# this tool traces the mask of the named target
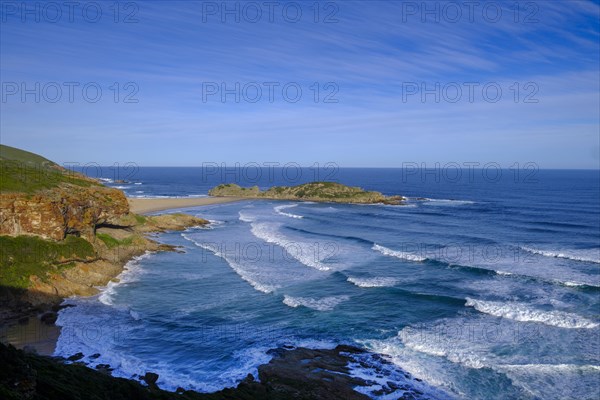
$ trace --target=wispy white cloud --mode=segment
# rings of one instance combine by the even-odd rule
[[[309,16],[297,24],[283,22],[223,23],[214,18],[203,24],[200,2],[150,2],[140,3],[139,24],[115,24],[109,20],[96,24],[83,23],[35,24],[9,20],[0,27],[2,81],[59,81],[100,82],[107,92],[111,83],[137,82],[140,104],[82,102],[53,104],[12,101],[3,104],[2,142],[33,148],[49,157],[63,160],[76,154],[86,158],[91,144],[104,163],[133,156],[142,164],[198,164],[208,155],[228,161],[263,157],[311,160],[337,157],[343,165],[399,165],[403,156],[423,159],[483,156],[509,160],[514,155],[557,167],[556,151],[567,148],[561,166],[597,167],[597,157],[587,149],[597,146],[599,77],[599,5],[591,1],[521,2],[538,6],[536,23],[515,22],[510,2],[500,2],[506,15],[495,24],[477,16],[474,22],[421,22],[420,16],[406,16],[401,2],[339,1],[338,24],[314,23]],[[236,82],[299,82],[305,91],[301,102],[289,105],[278,95],[275,103],[221,103],[216,95],[210,103],[202,102],[202,82],[226,82],[230,88]],[[402,92],[404,83],[497,82],[505,91],[502,102],[491,104],[479,99],[474,103],[403,101]],[[338,104],[313,103],[311,83],[335,82],[339,87]],[[532,81],[539,87],[538,105],[511,101],[509,87],[516,82],[521,86]]]

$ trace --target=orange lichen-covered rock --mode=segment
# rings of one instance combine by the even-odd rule
[[[47,239],[60,240],[64,239],[67,234],[78,234],[85,237],[92,237],[97,226],[116,222],[121,217],[129,213],[129,206],[124,193],[118,190],[97,185],[86,187],[68,184],[63,184],[59,186],[32,194],[20,193],[0,193],[0,235],[36,235]]]

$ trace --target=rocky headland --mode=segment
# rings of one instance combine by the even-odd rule
[[[6,146],[0,146],[1,179],[0,184],[0,295],[0,322],[4,323],[39,313],[53,313],[64,298],[74,295],[87,296],[98,293],[97,286],[103,286],[118,275],[129,260],[148,251],[177,250],[171,246],[163,245],[147,237],[148,233],[182,229],[209,224],[206,220],[183,214],[168,214],[156,216],[145,216],[132,213],[123,191],[106,187],[97,181],[65,169],[38,155]]]

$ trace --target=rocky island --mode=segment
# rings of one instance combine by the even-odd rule
[[[348,186],[334,182],[313,182],[290,187],[282,186],[276,186],[262,192],[258,186],[247,188],[241,187],[236,184],[222,184],[210,190],[208,195],[213,196],[258,199],[291,200],[298,201],[329,202],[355,204],[381,204],[400,205],[405,199],[401,196],[386,196],[379,192],[373,191],[366,191],[361,188]]]

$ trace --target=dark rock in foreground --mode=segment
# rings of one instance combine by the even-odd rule
[[[270,352],[275,356],[268,364],[262,365],[258,368],[259,379],[269,392],[284,393],[290,398],[331,399],[369,399],[369,397],[354,390],[354,386],[366,386],[367,384],[364,380],[353,377],[349,374],[348,363],[353,361],[348,354],[364,353],[363,350],[353,347],[341,345],[331,350],[317,350],[302,348],[291,350],[277,349]]]
[[[375,355],[358,348],[342,345],[330,350],[298,348],[292,349],[281,348],[270,351],[274,358],[268,363],[258,367],[258,382],[251,374],[235,388],[230,388],[208,394],[186,391],[179,387],[176,393],[162,390],[156,386],[158,374],[148,373],[142,378],[150,385],[144,386],[137,381],[109,376],[110,368],[105,364],[97,371],[82,365],[66,364],[54,358],[28,354],[13,347],[0,344],[0,399],[60,399],[64,400],[85,398],[90,400],[103,399],[119,400],[124,399],[244,399],[285,400],[289,399],[340,400],[361,400],[369,397],[353,389],[357,387],[367,387],[375,383],[352,376],[350,365],[363,364],[359,357],[369,356],[378,360],[384,367],[386,362]],[[393,392],[400,398],[418,399],[422,393],[402,383],[388,382],[378,394],[388,394]],[[413,379],[406,373],[402,372],[408,380]],[[382,372],[375,370],[379,376]]]

